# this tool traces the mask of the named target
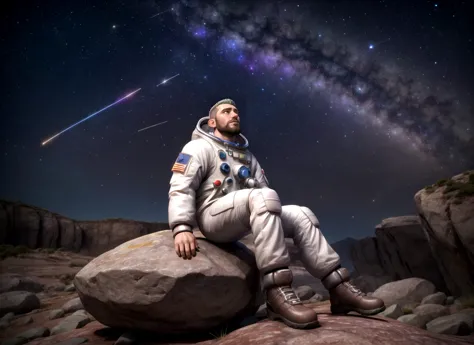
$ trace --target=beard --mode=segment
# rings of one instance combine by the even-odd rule
[[[232,136],[239,135],[240,133],[240,123],[234,124],[230,122],[224,125],[218,121],[216,121],[216,127],[219,131],[221,133],[227,136]]]

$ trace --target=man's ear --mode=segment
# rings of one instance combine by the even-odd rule
[[[215,128],[216,126],[216,121],[213,117],[213,119],[209,119],[208,122],[208,126],[211,128]]]

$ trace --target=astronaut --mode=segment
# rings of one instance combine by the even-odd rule
[[[222,99],[209,110],[209,116],[201,118],[192,134],[192,140],[183,147],[171,169],[173,173],[170,182],[168,215],[177,254],[185,259],[191,259],[199,248],[192,229],[197,228],[210,240],[219,243],[237,241],[249,233],[253,233],[256,262],[261,275],[268,317],[273,320],[280,320],[291,327],[303,329],[319,326],[317,314],[314,310],[303,305],[292,288],[293,275],[289,268],[290,260],[284,237],[291,237],[300,251],[303,264],[309,273],[320,279],[329,292],[332,314],[344,314],[354,310],[363,315],[377,314],[385,309],[384,302],[380,299],[367,296],[349,282],[350,278],[349,271],[340,265],[340,257],[327,242],[320,230],[318,219],[309,208],[295,205],[282,205],[277,192],[269,187],[268,179],[256,158],[249,150],[248,140],[240,132],[240,118],[235,102],[230,99]]]

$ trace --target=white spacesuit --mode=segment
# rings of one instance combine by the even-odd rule
[[[263,285],[267,292],[267,309],[270,317],[281,319],[288,325],[298,328],[307,328],[317,325],[317,317],[314,311],[303,306],[291,288],[292,275],[288,268],[290,264],[290,259],[284,238],[291,237],[300,251],[301,259],[307,271],[315,277],[320,278],[329,291],[336,291],[335,287],[350,280],[348,271],[340,266],[340,257],[326,241],[319,228],[318,220],[312,211],[306,207],[291,205],[282,206],[278,194],[271,188],[263,170],[255,157],[248,149],[249,142],[240,132],[233,142],[221,139],[213,134],[213,129],[208,126],[209,117],[203,117],[198,122],[192,136],[192,140],[184,146],[172,168],[173,174],[170,182],[168,220],[174,236],[183,231],[191,231],[197,227],[210,240],[216,242],[226,242],[237,241],[250,232],[253,233],[257,266],[263,276]],[[379,304],[371,302],[366,306],[341,304],[334,299],[332,312],[347,312],[353,310],[366,314],[380,308]],[[360,291],[351,285],[352,294],[361,299]]]
[[[227,242],[239,240],[252,230],[255,240],[255,253],[258,267],[263,274],[276,268],[289,266],[290,260],[284,237],[292,237],[301,251],[301,259],[308,271],[320,279],[340,264],[339,256],[329,245],[319,230],[319,224],[315,215],[308,208],[292,205],[282,206],[276,192],[268,187],[268,181],[256,158],[249,152],[247,139],[240,133],[241,143],[237,145],[230,142],[224,142],[210,133],[207,124],[208,116],[199,120],[190,142],[185,145],[173,168],[174,172],[170,182],[169,203],[169,223],[175,234],[186,227],[175,227],[184,224],[194,227],[198,227],[206,237],[215,242]]]

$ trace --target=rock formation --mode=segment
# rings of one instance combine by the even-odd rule
[[[426,237],[436,260],[440,271],[449,290],[453,295],[460,296],[474,293],[474,170],[456,176],[448,180],[440,180],[435,184],[417,192],[415,196],[415,202]]]
[[[445,284],[432,253],[420,223],[419,217],[415,216],[405,216],[385,219],[377,226],[375,231],[378,245],[378,250],[380,261],[385,272],[394,280],[399,280],[412,277],[423,278],[433,283],[439,291],[448,292]]]
[[[124,242],[144,235],[169,228],[167,223],[152,223],[120,219],[111,219],[96,221],[76,221],[58,214],[36,207],[24,204],[5,201],[0,200],[0,244],[22,245],[32,248],[62,248],[71,251],[94,256],[111,249]]]
[[[417,216],[402,216],[384,219],[375,229],[376,237],[367,237],[356,242],[353,247],[352,258],[356,272],[356,280],[366,292],[373,291],[381,285],[390,281],[394,281],[412,277],[424,278],[432,282],[438,290],[448,292],[446,286],[435,261],[421,225]]]
[[[146,235],[124,243],[92,260],[75,276],[74,283],[80,298],[86,310],[100,322],[111,327],[142,330],[163,333],[184,333],[208,331],[219,325],[255,314],[262,301],[261,297],[260,276],[253,253],[240,243],[234,243],[226,245],[215,245],[199,235],[198,240],[200,250],[192,260],[184,260],[176,255],[173,238],[170,230]]]

